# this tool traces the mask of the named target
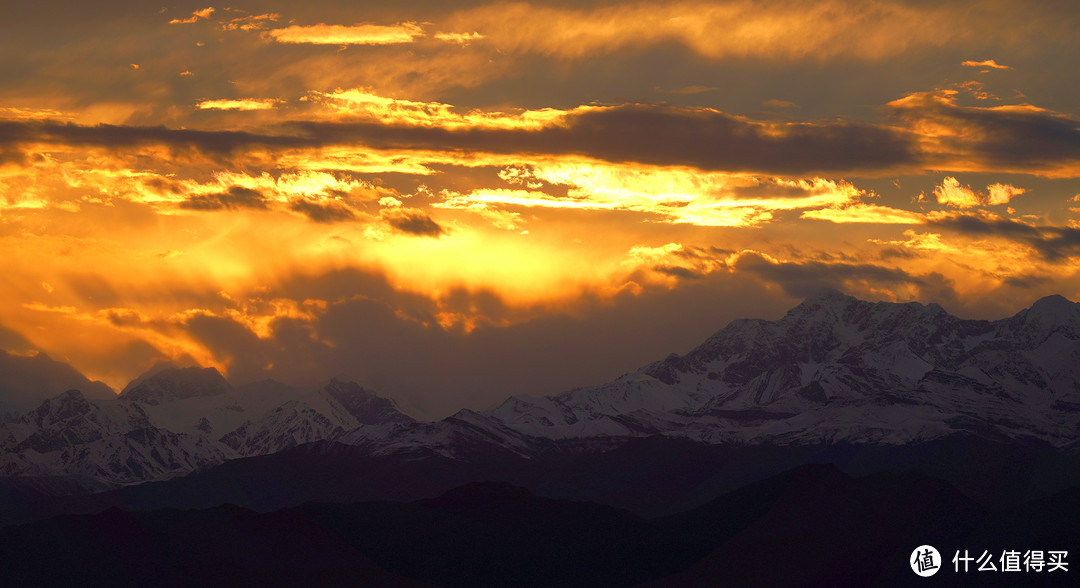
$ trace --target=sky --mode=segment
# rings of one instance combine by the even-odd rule
[[[962,318],[1001,319],[1052,293],[1080,300],[1080,9],[1072,2],[969,1],[407,2],[80,3],[5,3],[0,24],[0,285],[0,348],[19,354],[44,353],[118,389],[160,360],[217,367],[236,385],[269,378],[306,387],[342,374],[374,388],[422,419],[492,406],[512,394],[550,394],[602,382],[673,352],[684,353],[736,317],[775,319],[817,289],[834,288],[867,300],[935,302]]]

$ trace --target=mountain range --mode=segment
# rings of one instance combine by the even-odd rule
[[[674,354],[607,383],[546,397],[514,396],[487,411],[463,410],[439,421],[419,421],[402,412],[393,401],[342,377],[310,390],[268,380],[235,387],[215,369],[158,364],[117,393],[44,356],[0,355],[0,390],[17,390],[0,420],[0,544],[26,546],[2,559],[10,579],[25,580],[49,552],[74,566],[101,568],[102,577],[140,584],[160,568],[176,571],[179,584],[206,584],[199,565],[227,571],[222,584],[318,577],[330,582],[457,585],[686,585],[723,581],[740,584],[880,582],[905,570],[907,542],[932,540],[959,547],[971,541],[1007,548],[1010,533],[1057,548],[1076,547],[1080,537],[1056,523],[1046,509],[1069,511],[1080,482],[1080,306],[1059,296],[1045,297],[1012,317],[995,321],[959,319],[935,304],[868,302],[828,290],[805,300],[778,320],[736,320],[684,355]],[[146,558],[140,562],[70,545],[105,528],[115,548]],[[57,384],[72,385],[20,413],[9,409]],[[222,532],[202,550],[177,547]],[[260,547],[234,554],[236,540]],[[836,568],[843,556],[864,564]],[[275,532],[302,539],[270,540]]]
[[[310,503],[263,513],[227,504],[199,510],[160,509],[143,513],[113,508],[91,515],[67,515],[34,524],[0,528],[0,577],[20,586],[103,585],[249,586],[253,585],[478,586],[911,586],[922,580],[911,573],[909,558],[914,545],[933,544],[946,556],[936,584],[993,586],[1068,585],[1071,573],[957,573],[948,561],[954,550],[978,548],[997,555],[1008,549],[1075,549],[1080,541],[1075,521],[1080,512],[1077,489],[1000,510],[989,510],[940,480],[916,473],[891,473],[853,478],[830,465],[804,465],[721,495],[696,508],[670,516],[646,518],[624,510],[586,502],[552,499],[503,482],[468,483],[432,498],[408,501],[371,501],[346,504]]]
[[[419,422],[400,411],[394,403],[352,382],[333,380],[317,390],[304,390],[269,380],[235,388],[215,369],[159,364],[111,398],[67,389],[19,417],[9,414],[0,423],[0,474],[9,479],[48,481],[54,488],[103,489],[187,475],[237,458],[273,454],[298,445],[329,441],[356,448],[368,455],[439,456],[467,460],[471,454],[497,451],[532,460],[550,453],[606,451],[635,438],[655,436],[686,439],[710,445],[803,445],[844,443],[873,446],[911,445],[959,435],[990,435],[1072,451],[1080,442],[1080,306],[1056,295],[1044,298],[1012,317],[996,321],[958,319],[934,304],[866,302],[829,290],[808,299],[777,321],[736,320],[685,355],[672,355],[608,383],[542,398],[515,396],[488,411],[463,410],[438,422]]]

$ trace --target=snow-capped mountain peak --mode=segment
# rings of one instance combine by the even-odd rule
[[[219,463],[226,458],[226,452],[204,439],[158,429],[151,422],[149,417],[139,404],[116,400],[90,402],[78,390],[70,390],[44,402],[16,422],[6,424],[7,433],[1,441],[5,452],[0,458],[0,474],[12,476],[87,476],[105,484],[123,484],[165,478],[186,473],[203,466]]]
[[[463,410],[439,422],[416,422],[386,399],[352,381],[335,378],[321,388],[302,389],[268,380],[233,389],[215,369],[161,366],[129,385],[118,399],[96,403],[74,390],[53,397],[18,419],[0,422],[0,475],[85,475],[113,485],[169,477],[235,457],[265,454],[316,441],[334,441],[377,456],[403,455],[417,459],[434,455],[465,460],[495,455],[538,456],[547,451],[605,451],[636,437],[660,435],[713,443],[851,443],[895,445],[990,431],[999,438],[1034,439],[1060,447],[1080,447],[1080,306],[1061,297],[1047,297],[1012,317],[996,321],[959,319],[935,304],[868,302],[829,290],[807,299],[777,320],[747,319],[733,321],[686,354],[672,354],[607,383],[542,398],[515,396],[487,412]]]
[[[1080,340],[1080,304],[1074,303],[1059,295],[1051,295],[1038,300],[1029,308],[1018,313],[1003,324],[1004,328],[1012,331],[1029,345],[1036,347],[1057,332],[1069,340]]]
[[[841,439],[893,443],[942,435],[972,426],[996,428],[1006,435],[1037,437],[1057,445],[1080,444],[1080,351],[1079,306],[1061,297],[1046,297],[1013,317],[999,321],[963,320],[951,315],[938,304],[866,302],[833,290],[813,295],[777,321],[736,320],[685,355],[674,354],[608,384],[573,391],[543,399],[513,398],[489,413],[493,418],[534,436],[553,438],[589,435],[605,429],[610,434],[637,435],[660,433],[708,441],[801,440]]]
[[[119,397],[149,405],[156,405],[189,398],[221,395],[231,391],[232,387],[215,367],[206,368],[196,367],[181,368],[171,367],[160,368],[156,366],[148,375],[144,375],[125,388]]]
[[[299,400],[290,400],[269,412],[256,421],[249,421],[221,438],[221,442],[243,455],[257,455],[276,452],[299,444],[337,437],[343,433],[344,429],[336,424],[328,417]]]
[[[31,412],[29,416],[31,421],[38,427],[46,427],[52,424],[89,413],[93,410],[93,406],[89,403],[81,392],[77,390],[67,390],[54,398],[45,400],[39,407]]]
[[[395,402],[391,399],[378,396],[374,392],[367,390],[354,381],[344,381],[334,378],[323,388],[323,392],[342,406],[360,425],[370,425],[399,422],[404,423],[413,422],[412,418],[400,411]]]

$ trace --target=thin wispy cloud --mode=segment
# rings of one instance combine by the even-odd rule
[[[1003,44],[1017,41],[1018,27],[1010,18],[1027,17],[1024,34],[1033,34],[1050,15],[1025,11],[1020,3],[1000,3],[974,12],[969,2],[932,5],[895,1],[867,2],[838,2],[834,0],[816,0],[809,2],[772,2],[767,4],[741,1],[664,3],[630,2],[569,8],[522,3],[497,3],[459,11],[450,21],[455,27],[482,32],[490,43],[505,51],[541,53],[567,59],[586,59],[597,54],[626,50],[644,45],[676,43],[707,59],[765,58],[770,60],[821,61],[836,59],[879,61],[910,52],[945,46],[958,46],[991,37]]]
[[[963,61],[961,65],[967,67],[972,67],[990,69],[1009,70],[1013,69],[1012,67],[1005,65],[998,64],[994,59],[981,61],[967,60]]]
[[[200,101],[196,105],[197,109],[210,110],[268,110],[276,107],[283,102],[277,99],[217,99]]]
[[[451,33],[439,32],[433,35],[434,38],[440,40],[465,45],[484,38],[484,35],[474,31],[469,33]]]
[[[417,38],[425,36],[422,27],[412,21],[393,25],[361,24],[348,26],[344,25],[330,25],[321,23],[314,25],[298,25],[266,31],[264,35],[268,38],[281,43],[340,45],[381,45],[411,43]]]
[[[183,18],[173,19],[169,21],[169,24],[190,24],[195,23],[201,20],[208,20],[216,11],[214,7],[208,7],[203,9],[193,11],[189,17]]]

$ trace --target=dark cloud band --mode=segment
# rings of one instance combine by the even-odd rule
[[[1030,246],[1048,261],[1058,262],[1071,257],[1080,256],[1080,229],[1068,227],[1037,227],[1008,219],[959,214],[930,221],[928,225],[964,234],[981,237],[994,236],[1007,239]]]
[[[380,149],[502,154],[577,155],[615,162],[687,166],[708,170],[799,176],[815,174],[879,174],[926,169],[946,169],[958,162],[987,169],[1059,173],[1073,165],[1080,170],[1080,121],[1035,107],[983,108],[957,106],[948,94],[927,92],[892,102],[888,110],[903,126],[836,121],[789,124],[762,123],[710,109],[638,104],[580,110],[567,114],[561,121],[536,129],[401,124],[375,120],[349,121],[287,121],[268,128],[267,132],[219,131],[112,125],[85,126],[51,121],[0,121],[0,161],[20,162],[22,145],[48,143],[90,147],[131,148],[156,144],[197,150],[211,156],[232,155],[249,148],[283,149],[349,145]],[[905,127],[916,128],[928,121],[955,131],[926,139]]]

